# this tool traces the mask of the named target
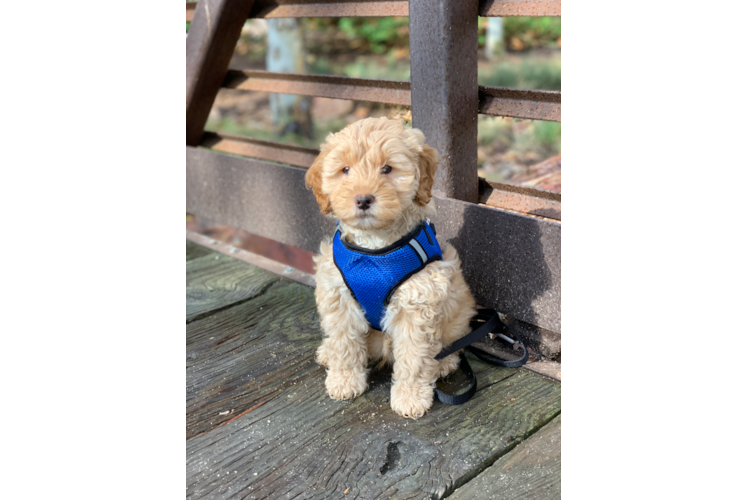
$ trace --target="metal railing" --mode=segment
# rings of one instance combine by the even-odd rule
[[[261,0],[256,1],[249,15],[250,18],[318,17],[370,17],[409,16],[408,0],[366,0],[360,1],[338,0]],[[561,16],[561,0],[481,0],[479,4],[479,15],[486,17],[538,16]],[[187,21],[191,21],[197,2],[187,2]]]
[[[425,133],[428,143],[438,150],[441,160],[434,188],[440,235],[444,235],[460,252],[466,278],[478,301],[519,320],[527,335],[541,344],[551,338],[560,338],[560,194],[487,182],[477,176],[477,114],[557,121],[561,119],[561,95],[559,91],[521,90],[477,85],[478,16],[560,16],[560,0],[413,0],[409,1],[293,0],[203,0],[187,5],[187,20],[191,22],[187,43],[187,211],[270,238],[316,252],[321,239],[332,232],[334,222],[321,216],[312,195],[304,188],[304,169],[310,166],[319,150],[203,131],[206,120],[220,88],[306,95],[411,106],[414,126]],[[311,17],[340,17],[409,16],[411,48],[411,82],[399,82],[330,76],[289,74],[228,69],[229,61],[246,18]],[[226,156],[220,152],[247,157]]]

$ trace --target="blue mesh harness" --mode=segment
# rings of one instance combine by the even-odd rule
[[[422,222],[410,233],[391,245],[377,250],[371,250],[351,245],[341,235],[339,223],[333,241],[333,259],[351,293],[364,310],[367,321],[375,329],[382,330],[381,321],[391,298],[400,285],[431,262],[442,259],[442,251],[436,238],[434,226],[428,220]]]

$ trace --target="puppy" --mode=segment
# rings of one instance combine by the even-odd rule
[[[389,299],[380,322],[381,330],[371,327],[363,308],[349,289],[334,259],[332,242],[322,241],[319,256],[315,257],[317,286],[315,296],[325,336],[316,353],[316,361],[327,368],[326,389],[331,399],[342,400],[355,397],[367,390],[368,360],[393,363],[393,381],[390,400],[392,409],[401,416],[415,419],[424,415],[432,407],[435,381],[454,371],[459,364],[459,352],[438,361],[433,358],[441,349],[470,332],[470,321],[476,312],[474,300],[462,276],[460,259],[452,245],[437,238],[442,254],[441,260],[432,261],[399,285]],[[424,134],[416,129],[409,129],[394,120],[369,118],[354,123],[337,133],[329,135],[305,178],[307,187],[312,189],[322,213],[338,219],[340,236],[348,244],[371,251],[388,247],[437,214],[431,193],[438,162],[438,153],[424,142]]]

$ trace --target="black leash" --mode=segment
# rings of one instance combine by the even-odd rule
[[[496,311],[488,309],[480,309],[471,321],[472,332],[443,349],[435,358],[439,360],[462,349],[468,349],[481,360],[496,366],[507,367],[519,367],[526,363],[529,356],[528,351],[521,338],[511,326],[501,321]],[[503,360],[479,351],[469,346],[491,333],[500,333],[502,328],[508,329],[515,338],[514,342],[519,343],[524,353],[519,359],[511,361]],[[468,391],[459,395],[448,394],[435,388],[436,396],[442,403],[450,405],[459,405],[465,403],[475,394],[477,387],[477,379],[463,351],[460,355],[460,369],[467,374],[471,381]],[[505,339],[513,340],[507,337],[502,335]]]

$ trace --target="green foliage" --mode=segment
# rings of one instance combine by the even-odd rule
[[[337,132],[344,128],[348,123],[344,116],[330,120],[314,120],[314,138],[309,138],[293,133],[287,133],[279,137],[275,130],[259,122],[243,124],[231,118],[209,119],[206,124],[205,130],[220,133],[249,137],[256,139],[315,148],[319,147],[321,141],[331,132]]]
[[[337,75],[342,75],[355,78],[392,80],[407,81],[410,79],[410,66],[408,60],[401,60],[397,58],[391,52],[386,55],[387,63],[382,65],[381,58],[374,59],[366,57],[357,57],[353,62],[343,63],[331,61],[329,58],[317,57],[309,60],[308,65],[308,71],[312,74]]]
[[[511,125],[503,120],[481,115],[478,120],[478,142],[479,146],[486,147],[496,144],[500,144],[504,148],[509,148],[513,140],[512,130]]]
[[[398,17],[381,17],[379,18],[340,18],[338,21],[338,28],[350,37],[361,37],[367,40],[372,52],[379,54],[383,53],[389,48],[402,41],[403,27],[406,34],[408,29],[408,18]]]
[[[514,142],[511,148],[519,155],[530,156],[538,160],[559,154],[561,143],[561,130],[560,123],[535,120],[536,121],[514,119]]]
[[[354,78],[379,79],[401,80],[408,81],[410,78],[410,67],[406,64],[397,64],[393,61],[389,60],[387,65],[385,66],[374,61],[357,60],[357,61],[345,65],[344,74]]]
[[[320,52],[341,51],[339,52],[362,51],[377,54],[382,54],[393,48],[408,48],[409,27],[407,17],[347,18],[308,18],[304,20],[304,28],[308,35],[306,41],[313,45],[321,43]],[[561,24],[560,17],[505,17],[503,21],[505,46],[514,51],[542,47],[556,47],[561,35]],[[484,47],[486,38],[485,32],[487,19],[483,17],[479,25],[479,45]]]
[[[349,18],[313,18],[304,20],[306,32],[315,32],[323,35],[332,35],[335,40],[340,40],[336,35],[340,34],[347,41],[346,45],[348,49],[360,49],[377,54],[382,54],[394,47],[408,47],[408,17]]]
[[[556,42],[561,36],[561,17],[505,17],[503,20],[503,32],[506,45],[516,50],[547,46],[556,46]]]
[[[560,123],[488,116],[484,115],[478,115],[478,164],[480,171],[480,175],[490,180],[502,182],[526,171],[527,167],[545,159],[561,153],[561,127]]]
[[[505,87],[525,89],[561,90],[561,65],[559,60],[545,60],[532,58],[532,60],[525,60],[519,65],[503,62],[489,71],[479,71],[478,81],[480,85]]]
[[[532,126],[534,135],[537,142],[551,151],[560,151],[561,135],[561,124],[557,122],[543,121],[535,121]]]
[[[334,66],[331,62],[329,58],[323,57],[314,57],[307,59],[307,69],[310,74],[327,75],[340,74],[335,72]]]
[[[190,23],[191,24],[188,20],[186,23],[186,32],[188,32],[190,27]]]
[[[497,148],[503,151],[512,151],[519,153],[536,152],[537,156],[548,157],[559,153],[561,144],[561,124],[557,122],[493,117],[481,115],[478,119],[478,141],[479,147],[488,148]]]

